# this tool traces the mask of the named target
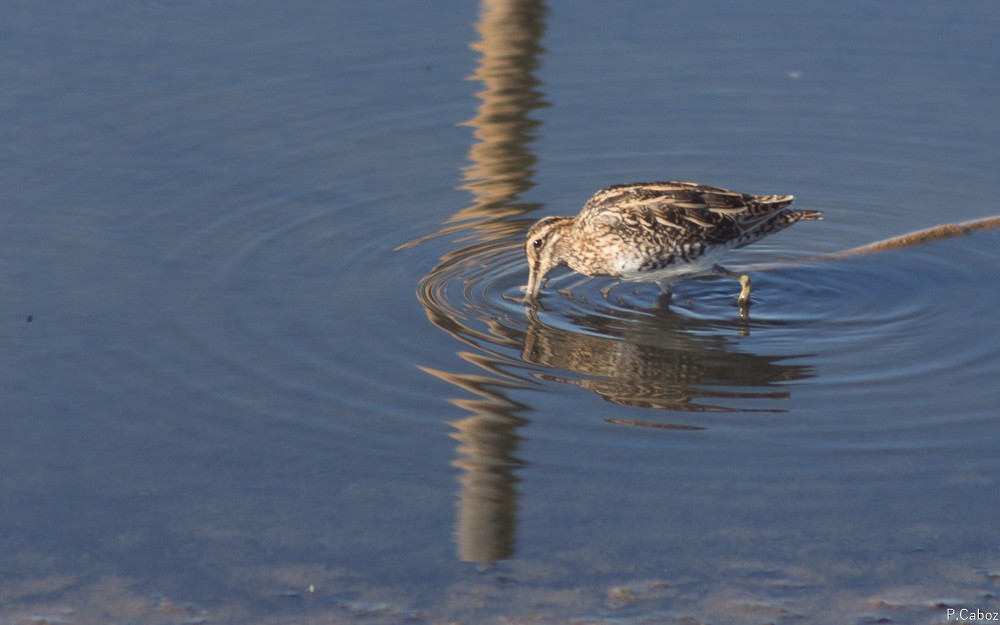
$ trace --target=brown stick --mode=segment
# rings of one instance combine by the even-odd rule
[[[943,224],[877,242],[832,253],[811,257],[778,265],[770,265],[754,268],[755,271],[770,270],[797,264],[809,264],[833,261],[864,255],[899,249],[932,242],[964,236],[981,231],[1000,228],[1000,215],[954,224]]]

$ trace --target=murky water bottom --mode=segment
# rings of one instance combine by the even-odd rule
[[[62,11],[10,10],[4,59],[3,196],[0,398],[0,623],[593,623],[940,622],[948,609],[997,609],[1000,556],[996,542],[998,332],[1000,239],[995,231],[832,263],[792,262],[917,229],[992,215],[997,173],[995,10],[989,2],[944,10],[925,2],[894,9],[840,7],[819,15],[792,4],[751,12],[684,6],[589,4],[574,11],[528,2],[471,7],[301,4],[251,10],[111,1]],[[520,247],[534,218],[574,212],[601,185],[659,178],[690,179],[756,193],[796,193],[798,207],[824,210],[823,222],[804,223],[727,258],[726,265],[754,272],[750,319],[739,317],[732,280],[683,280],[667,304],[652,287],[554,274],[536,309],[518,301],[528,274]]]

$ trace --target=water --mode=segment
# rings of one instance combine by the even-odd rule
[[[581,622],[940,622],[947,607],[997,610],[997,392],[1000,235],[993,232],[818,265],[787,263],[928,227],[994,215],[998,157],[997,9],[988,2],[808,5],[486,2],[482,7],[413,2],[247,5],[107,1],[78,7],[8,6],[0,33],[2,323],[0,462],[0,623]],[[542,215],[573,213],[600,185],[655,179],[693,180],[756,193],[795,193],[798,207],[824,210],[824,221],[803,223],[727,258],[727,266],[756,270],[750,319],[739,317],[732,280],[683,281],[668,307],[649,286],[619,285],[557,273],[534,311],[517,301],[528,274],[519,249],[527,226]]]

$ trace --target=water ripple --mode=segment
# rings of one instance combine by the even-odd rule
[[[600,291],[610,283],[603,279],[581,282],[580,277],[565,273],[552,280],[537,310],[522,303],[525,270],[521,234],[467,247],[450,255],[422,281],[419,295],[432,321],[451,334],[510,363],[517,363],[539,379],[567,383],[591,390],[609,402],[629,406],[686,411],[774,411],[783,409],[768,401],[786,399],[789,392],[779,383],[811,376],[808,366],[784,363],[786,355],[762,356],[743,352],[735,339],[746,329],[728,295],[708,294],[711,305],[725,310],[725,315],[704,319],[657,304],[649,288],[622,284],[605,297]]]
[[[988,234],[977,240],[949,241],[896,252],[815,265],[789,265],[756,273],[750,320],[740,319],[735,306],[736,285],[728,280],[705,278],[680,282],[671,303],[664,303],[655,287],[597,279],[589,280],[571,272],[557,273],[543,292],[539,308],[526,308],[521,300],[526,271],[520,233],[506,233],[451,253],[422,281],[419,296],[433,322],[459,338],[511,363],[518,361],[536,378],[586,387],[608,401],[628,406],[685,411],[781,411],[790,393],[788,383],[816,376],[817,353],[836,366],[827,367],[826,382],[905,388],[916,377],[944,378],[998,356],[995,345],[980,343],[958,350],[952,348],[957,332],[948,324],[953,312],[941,297],[942,286],[970,292],[977,288],[977,273],[968,269],[994,266],[997,261]],[[965,311],[986,317],[989,299],[972,299],[983,310]],[[927,358],[912,358],[916,337]]]

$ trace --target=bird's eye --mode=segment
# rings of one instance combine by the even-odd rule
[[[537,238],[532,241],[532,245],[535,249],[539,249],[542,245],[542,240],[541,238]]]

